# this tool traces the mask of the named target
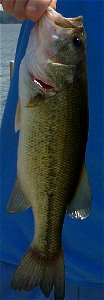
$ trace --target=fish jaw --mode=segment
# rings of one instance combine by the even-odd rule
[[[83,25],[83,18],[84,17],[80,16],[73,18],[66,18],[64,17],[59,13],[52,8],[50,7],[49,6],[46,12],[46,14],[50,20],[54,21],[54,23],[62,28],[76,28],[78,26],[82,27]]]
[[[41,23],[37,23],[33,28],[31,32],[29,41],[28,46],[26,52],[26,64],[29,74],[31,74],[33,79],[35,80],[39,80],[51,86],[54,86],[53,81],[49,77],[45,70],[46,70],[48,63],[48,59],[52,57],[52,53],[50,47],[50,41],[49,37],[45,36],[44,42],[43,39],[43,30],[42,25]],[[45,45],[46,42],[46,47]]]

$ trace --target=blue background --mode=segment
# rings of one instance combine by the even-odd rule
[[[57,10],[61,12],[65,16],[74,17],[82,14],[84,18],[84,24],[87,35],[87,66],[88,74],[89,96],[90,123],[89,136],[86,157],[86,161],[88,173],[90,180],[93,201],[91,215],[84,221],[73,220],[66,216],[63,229],[63,244],[65,257],[66,275],[66,283],[68,287],[72,284],[78,286],[91,287],[95,290],[103,287],[104,267],[103,245],[104,241],[103,237],[104,223],[104,193],[103,170],[104,166],[103,155],[103,146],[104,142],[103,135],[103,87],[103,55],[104,49],[103,30],[103,1],[73,1],[58,0]],[[16,178],[16,167],[17,151],[18,135],[14,131],[14,122],[17,99],[18,99],[18,75],[19,65],[23,56],[24,56],[30,31],[33,25],[32,21],[24,21],[17,48],[14,72],[9,92],[1,129],[1,179],[1,198],[0,202],[1,208],[1,215],[0,226],[1,230],[0,261],[14,265],[19,263],[21,259],[31,242],[34,230],[32,210],[30,209],[20,214],[12,215],[7,214],[6,206]],[[42,293],[37,289],[21,297],[20,293],[10,292],[5,299],[11,299],[17,295],[17,299],[40,299],[45,299]],[[5,283],[6,275],[10,284],[11,272],[5,271],[9,268],[1,267],[2,277]],[[67,288],[66,299],[69,300],[69,294],[71,293]],[[103,299],[103,296],[98,298],[92,296],[92,299]],[[90,299],[90,295],[86,298],[82,299]],[[2,286],[2,294],[3,292],[3,284]],[[75,299],[74,295],[71,299]]]

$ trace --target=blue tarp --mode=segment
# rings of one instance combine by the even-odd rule
[[[59,0],[57,8],[63,15],[72,17],[80,15],[83,15],[87,36],[87,66],[88,72],[89,94],[90,123],[89,136],[86,157],[86,161],[92,192],[92,201],[93,199],[91,215],[85,220],[81,221],[77,220],[73,220],[66,216],[63,229],[63,244],[65,256],[66,276],[66,280],[67,286],[71,285],[88,287],[97,289],[102,289],[103,287],[104,270],[103,251],[103,233],[104,225],[103,221],[104,211],[103,201],[104,196],[103,173],[103,141],[103,77],[102,73],[103,59],[103,1],[91,1],[87,0],[85,1]],[[1,128],[1,198],[0,202],[1,206],[1,212],[0,225],[1,231],[0,260],[8,264],[13,265],[18,264],[31,242],[33,235],[33,217],[31,209],[19,214],[9,215],[6,209],[8,200],[16,178],[16,164],[17,154],[18,134],[15,134],[14,129],[14,123],[15,113],[18,96],[18,75],[20,62],[25,53],[26,48],[30,31],[33,26],[32,21],[25,21],[22,27],[20,36],[17,48],[14,72],[9,91]],[[4,295],[2,299],[44,299],[40,291],[37,289],[27,294],[25,298],[21,298],[19,293],[17,298],[9,291],[8,297]],[[11,272],[6,272],[6,268],[1,267],[3,277],[6,281],[6,276],[8,276],[8,282],[10,282]],[[70,299],[67,292],[66,300]],[[92,299],[97,299],[96,296],[92,296]],[[99,299],[103,299],[103,297],[99,295]],[[83,300],[88,298],[83,297]]]

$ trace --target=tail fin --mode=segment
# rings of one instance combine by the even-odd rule
[[[12,288],[16,290],[23,291],[27,291],[39,285],[43,293],[48,298],[53,287],[54,285],[54,294],[55,300],[60,300],[64,299],[65,295],[65,284],[64,263],[64,259],[62,250],[59,255],[49,259],[41,256],[38,251],[33,248],[30,248],[28,252],[25,255],[14,275],[12,282]]]

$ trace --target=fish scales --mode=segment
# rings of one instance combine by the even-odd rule
[[[38,241],[38,246],[42,254],[44,255],[48,252],[54,255],[60,247],[61,243],[61,236],[62,226],[67,202],[71,198],[78,181],[79,175],[82,165],[82,154],[84,159],[84,154],[87,136],[86,135],[86,131],[82,134],[83,122],[85,122],[82,117],[85,109],[83,104],[86,95],[83,91],[83,81],[82,83],[82,89],[78,87],[81,85],[77,83],[68,90],[57,94],[59,95],[46,100],[48,101],[42,105],[30,110],[25,108],[26,112],[24,114],[22,119],[20,139],[19,152],[18,160],[22,166],[18,166],[18,176],[19,180],[25,189],[25,193],[28,194],[29,186],[31,187],[31,194],[29,191],[29,200],[32,205],[35,217],[36,228],[35,237],[35,241],[38,240],[38,234],[40,237],[42,232],[42,242],[44,240],[43,244],[41,241],[41,248]],[[78,93],[80,93],[80,104],[78,101]],[[39,228],[41,231],[37,234],[37,228]],[[51,252],[51,248],[55,250]],[[86,129],[87,124],[84,128]]]
[[[20,291],[29,290],[39,285],[45,297],[48,297],[54,286],[54,299],[62,300],[65,296],[65,274],[64,259],[62,243],[62,231],[66,210],[71,217],[83,219],[89,215],[91,207],[91,196],[89,182],[84,162],[88,133],[88,105],[86,65],[85,34],[82,17],[72,18],[65,18],[53,10],[49,8],[45,14],[31,31],[26,53],[20,65],[19,80],[19,99],[16,112],[15,125],[16,132],[19,129],[19,136],[17,162],[17,179],[9,202],[8,209],[9,213],[19,212],[31,206],[33,213],[35,225],[35,233],[31,245],[20,263],[13,277],[12,284],[13,288]]]

